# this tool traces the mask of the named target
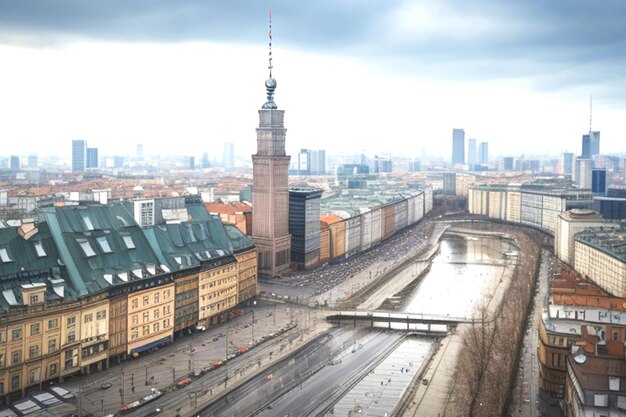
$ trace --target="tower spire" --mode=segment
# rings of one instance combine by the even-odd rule
[[[591,132],[591,118],[593,107],[593,97],[591,94],[589,97],[589,132]],[[270,75],[271,73],[272,69],[271,71],[270,69]],[[271,18],[270,16],[270,20],[271,22]],[[270,22],[270,26],[271,28],[271,24]],[[271,39],[271,34],[270,37]],[[270,54],[271,56],[271,51]]]
[[[273,102],[273,97],[277,84],[276,80],[272,76],[272,71],[273,67],[272,62],[273,58],[272,57],[272,15],[270,9],[269,14],[269,34],[268,32],[269,40],[269,62],[268,66],[269,72],[269,77],[265,83],[267,95],[267,102],[261,107],[264,109],[277,109],[277,105]]]

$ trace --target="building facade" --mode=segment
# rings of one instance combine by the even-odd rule
[[[252,156],[253,166],[253,231],[252,236],[258,251],[259,273],[274,276],[289,269],[290,265],[291,245],[291,239],[288,228],[289,203],[288,182],[288,172],[290,157],[285,152],[286,129],[284,127],[284,110],[278,110],[273,100],[273,96],[277,81],[270,77],[266,82],[268,100],[259,111],[259,126],[257,130],[257,153]]]
[[[299,189],[290,189],[289,194],[290,201],[289,204],[289,231],[292,237],[291,250],[291,261],[300,268],[307,269],[311,268],[319,264],[320,234],[320,198],[323,191],[319,189]]]
[[[452,164],[465,164],[465,134],[464,129],[453,129],[452,146],[452,156],[451,160]]]
[[[72,172],[84,172],[86,168],[87,152],[87,144],[85,140],[72,140]]]

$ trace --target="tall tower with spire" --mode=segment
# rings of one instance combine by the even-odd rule
[[[267,94],[267,101],[259,111],[259,126],[256,130],[257,134],[257,153],[252,155],[253,167],[253,205],[252,236],[258,251],[259,273],[274,276],[290,268],[291,239],[288,226],[289,200],[288,179],[288,170],[290,159],[285,150],[286,129],[284,127],[284,110],[278,110],[274,100],[274,92],[278,84],[272,75],[272,50],[271,11],[269,17],[269,77],[265,82]]]

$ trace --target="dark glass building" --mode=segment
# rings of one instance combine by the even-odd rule
[[[307,269],[319,264],[320,240],[320,199],[323,191],[321,189],[303,188],[289,189],[289,232],[291,235],[291,262],[299,268]]]

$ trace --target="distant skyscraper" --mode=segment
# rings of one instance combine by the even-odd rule
[[[567,152],[562,154],[561,167],[561,173],[567,175],[572,175],[573,173],[574,159],[574,154],[569,152]]]
[[[577,158],[575,168],[575,177],[576,185],[580,188],[591,189],[592,185],[592,161],[589,159]]]
[[[143,153],[143,144],[137,144],[136,147],[136,157],[141,160],[142,160],[144,156]]]
[[[310,151],[306,149],[301,149],[298,155],[297,167],[297,171],[299,175],[310,175]]]
[[[465,164],[465,149],[464,144],[465,138],[465,134],[463,129],[453,129],[452,157],[452,164]]]
[[[10,169],[13,170],[20,170],[20,157],[18,156],[11,156],[10,159]]]
[[[590,138],[590,134],[586,134],[582,136],[582,146],[581,155],[582,159],[590,159],[591,157]]]
[[[392,171],[392,162],[391,158],[386,158],[375,155],[374,164],[374,173],[378,174],[379,173],[391,173]]]
[[[503,170],[507,170],[509,171],[513,170],[514,166],[514,158],[512,157],[504,157],[503,160]]]
[[[326,161],[325,150],[311,150],[309,154],[309,161],[310,171],[312,175],[322,175],[326,174]]]
[[[592,184],[591,188],[594,195],[598,195],[605,196],[607,192],[607,173],[606,169],[592,169]]]
[[[195,157],[193,156],[188,156],[188,169],[190,170],[194,170],[195,168]]]
[[[28,156],[28,166],[32,168],[33,167],[37,167],[38,165],[38,158],[37,154],[32,154]]]
[[[204,152],[202,156],[202,160],[201,164],[203,169],[209,168],[210,167],[209,156],[207,152]]]
[[[87,144],[85,140],[72,140],[72,172],[84,172],[86,168],[87,150]]]
[[[223,159],[223,166],[225,170],[232,170],[234,167],[234,143],[225,142],[224,144]]]
[[[86,168],[98,168],[98,148],[87,148],[87,159]]]
[[[477,150],[476,139],[468,139],[468,156],[467,161],[469,165],[477,164],[478,160],[477,155]]]
[[[593,159],[594,156],[600,155],[600,131],[590,131],[589,136],[589,143],[590,155]]]
[[[479,147],[479,163],[484,164],[488,163],[489,158],[488,153],[488,142],[480,142]]]
[[[291,246],[291,237],[289,233],[289,203],[288,172],[290,159],[285,150],[286,130],[284,126],[284,110],[278,110],[273,98],[277,84],[271,73],[272,68],[271,51],[270,53],[269,77],[265,83],[267,94],[267,101],[259,111],[259,126],[256,130],[257,134],[257,152],[252,156],[253,166],[253,206],[252,237],[258,251],[258,265],[259,273],[274,276],[290,268]],[[271,50],[271,20],[270,22],[270,52]]]
[[[420,172],[421,170],[421,160],[416,158],[413,161],[409,162],[409,171],[414,172]]]
[[[116,168],[121,168],[123,165],[123,157],[121,156],[117,156],[117,155],[113,157],[113,167]]]

